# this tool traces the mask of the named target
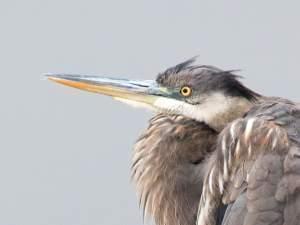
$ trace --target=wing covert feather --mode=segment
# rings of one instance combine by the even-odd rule
[[[267,113],[262,113],[259,115],[252,115],[235,121],[225,128],[219,136],[214,162],[208,172],[205,180],[199,208],[197,225],[212,225],[216,224],[216,211],[221,203],[229,205],[222,223],[224,225],[261,225],[274,224],[295,225],[300,224],[300,153],[299,142],[297,142],[299,131],[299,118],[295,118],[292,113],[299,115],[299,111],[291,106],[284,108],[284,113],[277,110],[285,104],[270,104],[272,109],[267,109]]]

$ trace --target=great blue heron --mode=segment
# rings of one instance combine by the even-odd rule
[[[142,81],[67,74],[47,75],[50,80],[73,87],[110,96],[126,103],[152,109],[157,113],[150,121],[150,125],[138,140],[134,148],[132,170],[132,177],[136,184],[144,214],[152,216],[157,225],[195,225],[207,225],[220,224],[229,225],[280,224],[295,225],[300,223],[300,107],[295,103],[279,98],[264,97],[244,86],[232,71],[224,71],[211,66],[195,65],[194,58],[168,69],[159,75],[155,81]]]

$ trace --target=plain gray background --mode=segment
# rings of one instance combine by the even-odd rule
[[[300,18],[300,1],[263,1],[259,0],[241,1],[118,0],[96,1],[56,0],[43,1],[33,0],[0,0],[0,7],[0,138],[0,225],[135,225],[142,224],[141,214],[138,208],[134,188],[130,181],[130,160],[132,147],[137,137],[146,126],[151,113],[141,110],[133,109],[109,98],[61,86],[45,80],[41,75],[46,72],[83,73],[142,79],[153,79],[159,71],[196,55],[200,55],[200,61],[204,64],[211,64],[224,69],[241,69],[247,85],[265,95],[276,95],[299,100]]]

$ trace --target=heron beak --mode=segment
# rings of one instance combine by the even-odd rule
[[[134,80],[121,79],[109,78],[93,76],[80,75],[66,74],[46,74],[47,78],[52,81],[68,86],[91,92],[102,94],[104,95],[111,96],[116,99],[128,103],[133,103],[144,104],[144,106],[153,106],[157,98],[161,96],[165,96],[169,95],[167,90],[163,87],[159,87],[155,81],[151,80],[140,81]]]

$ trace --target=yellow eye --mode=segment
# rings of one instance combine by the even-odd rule
[[[187,86],[183,86],[180,91],[181,95],[184,95],[182,96],[187,97],[191,95],[192,93],[192,89],[191,88]]]

